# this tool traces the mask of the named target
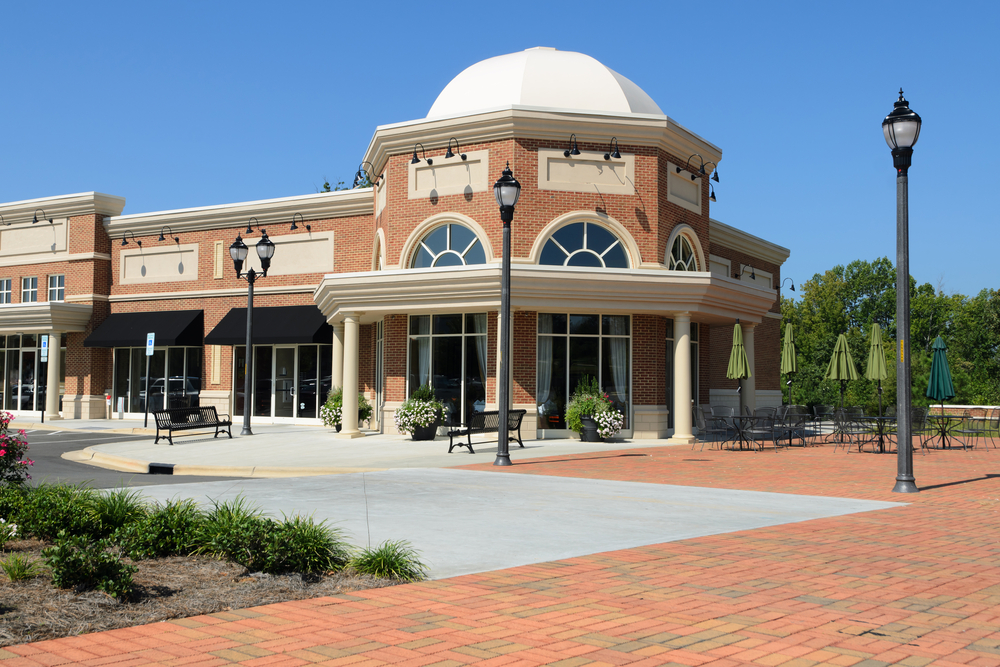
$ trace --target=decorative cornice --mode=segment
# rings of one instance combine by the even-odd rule
[[[31,223],[35,210],[42,208],[47,218],[57,218],[93,214],[108,216],[120,215],[126,203],[125,198],[96,192],[79,193],[40,198],[0,204],[0,212],[6,224]]]
[[[212,229],[231,228],[246,224],[250,217],[255,217],[262,225],[291,224],[293,214],[300,213],[305,220],[309,220],[366,215],[374,215],[374,196],[372,187],[353,190],[320,193],[273,199],[118,216],[105,219],[105,226],[111,236],[117,236],[128,230],[140,237],[159,233],[162,225],[169,225],[173,234]]]
[[[780,266],[790,255],[790,250],[713,219],[710,219],[709,224],[710,241],[721,246],[740,251],[768,262]]]
[[[247,288],[231,288],[229,289],[195,290],[187,291],[138,293],[113,295],[108,298],[112,303],[188,299],[196,299],[217,298],[239,296],[246,296]],[[315,291],[316,284],[310,285],[276,286],[254,287],[255,295],[297,294],[304,293],[311,293]]]
[[[13,266],[22,266],[63,262],[103,260],[108,261],[112,260],[110,254],[102,253],[79,253],[65,254],[64,251],[55,253],[42,255],[35,254],[18,258],[0,260],[0,269]]]
[[[72,332],[81,332],[85,330],[91,318],[93,306],[89,304],[77,304],[61,302],[42,302],[38,303],[7,304],[0,306],[0,334],[10,334],[22,332],[45,332],[49,331]]]
[[[697,321],[712,323],[730,323],[738,317],[745,321],[759,322],[773,305],[776,295],[774,289],[760,288],[708,273],[637,269],[622,270],[516,265],[511,270],[511,304],[519,310],[547,311],[558,305],[559,310],[578,309],[584,312],[648,313],[668,316],[678,312],[691,312]],[[447,269],[420,269],[332,274],[326,275],[313,295],[317,305],[329,320],[337,320],[346,312],[365,312],[364,322],[370,322],[390,313],[435,313],[498,309],[500,301],[500,267],[495,265]]]
[[[97,301],[108,302],[110,299],[109,295],[93,293],[66,295],[65,300],[67,302],[78,302]]]
[[[614,134],[622,145],[657,147],[679,157],[686,157],[694,153],[702,154],[706,162],[720,162],[722,150],[665,116],[635,114],[623,116],[513,106],[459,117],[424,119],[377,127],[364,158],[375,166],[375,171],[381,174],[390,155],[409,153],[417,141],[429,147],[428,156],[434,158],[443,153],[449,138],[454,137],[463,145],[514,138],[565,141],[571,133],[576,133],[581,141],[607,142]]]

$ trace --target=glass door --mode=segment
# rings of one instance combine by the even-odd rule
[[[274,417],[279,419],[295,417],[296,384],[295,347],[275,347],[274,356]]]

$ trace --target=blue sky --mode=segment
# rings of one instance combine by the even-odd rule
[[[489,3],[173,2],[7,2],[0,6],[0,202],[93,190],[124,196],[132,213],[313,193],[325,179],[350,182],[377,125],[424,117],[440,90],[460,71],[479,60],[540,45],[586,53],[636,82],[672,118],[724,149],[713,217],[791,249],[783,274],[799,282],[838,263],[895,255],[895,172],[879,126],[901,87],[924,123],[910,173],[911,274],[950,293],[972,294],[996,285],[997,211],[988,194],[1000,175],[996,132],[973,125],[996,114],[999,11],[997,3],[747,2],[657,2],[614,3],[621,13],[607,17],[605,2]]]

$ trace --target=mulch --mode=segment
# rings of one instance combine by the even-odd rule
[[[399,582],[349,572],[333,573],[311,578],[296,574],[279,575],[249,574],[241,566],[203,556],[161,558],[135,562],[139,569],[132,578],[137,585],[131,601],[121,602],[99,591],[61,590],[53,586],[47,569],[33,579],[21,582],[12,582],[0,571],[0,647],[120,628],[280,602],[313,598],[393,585]],[[38,540],[20,540],[6,543],[3,557],[13,553],[41,562],[41,550],[48,544]]]

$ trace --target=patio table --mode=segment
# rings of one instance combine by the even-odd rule
[[[885,446],[885,442],[889,440],[889,436],[895,433],[896,418],[885,416],[867,416],[862,419],[872,427],[872,434],[876,437],[872,441],[877,443],[879,453],[883,453],[886,451]]]
[[[963,449],[967,448],[966,443],[951,433],[965,420],[964,416],[958,415],[928,415],[927,419],[933,426],[936,433],[932,434],[923,444],[925,448],[931,443],[934,438],[938,438],[940,442],[940,449],[951,449],[953,440],[961,444]]]

